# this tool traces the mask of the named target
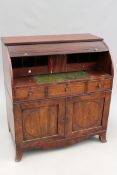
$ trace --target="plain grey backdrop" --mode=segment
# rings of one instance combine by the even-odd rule
[[[45,175],[54,174],[58,175],[62,174],[66,175],[77,174],[86,175],[84,174],[93,175],[111,175],[115,175],[117,170],[117,89],[117,48],[117,1],[115,0],[58,0],[60,1],[54,0],[0,0],[0,37],[7,36],[35,35],[56,34],[88,33],[91,33],[103,37],[108,45],[109,46],[113,61],[115,73],[113,91],[110,112],[107,136],[108,141],[106,144],[102,144],[96,139],[91,139],[75,145],[62,149],[47,151],[34,151],[29,153],[25,153],[23,158],[20,163],[15,163],[14,160],[15,154],[13,144],[10,135],[8,131],[7,122],[5,101],[4,84],[4,79],[2,61],[2,52],[0,46],[0,174],[5,175],[9,174],[16,175],[26,174],[30,175],[37,174]]]

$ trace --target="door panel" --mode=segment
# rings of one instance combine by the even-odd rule
[[[65,109],[65,103],[64,99],[49,99],[51,100],[41,101],[29,102],[22,104],[21,103],[22,121],[23,139],[25,141],[35,139],[43,139],[50,140],[54,138],[59,138],[64,137],[64,127]]]
[[[81,134],[85,134],[91,132],[96,129],[97,130],[103,128],[105,120],[104,120],[105,118],[107,122],[108,113],[105,111],[108,111],[109,105],[108,100],[109,102],[108,97],[110,97],[110,95],[100,94],[95,94],[91,95],[81,96],[69,98],[67,99],[66,110],[66,116],[67,120],[66,129],[66,135],[69,136],[77,136]],[[105,104],[106,102],[107,106],[105,106]]]
[[[73,119],[72,121],[73,125],[72,127],[73,131],[77,131],[79,130],[91,128],[97,126],[101,126],[101,122],[103,111],[103,109],[104,99],[99,99],[97,100],[87,101],[83,101],[75,102],[73,105],[73,112],[74,114]]]

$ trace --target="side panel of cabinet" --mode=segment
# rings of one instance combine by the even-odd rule
[[[20,143],[33,141],[35,140],[39,140],[40,142],[46,140],[50,141],[62,138],[64,137],[64,131],[65,111],[65,100],[63,99],[51,99],[49,100],[44,100],[29,102],[23,102],[18,104],[14,104],[15,123],[16,133],[16,142],[20,144]]]
[[[66,127],[66,136],[80,136],[84,134],[88,134],[104,129],[102,130],[106,130],[108,117],[110,101],[110,92],[104,92],[106,93],[91,94],[91,95],[72,97],[67,99],[66,110],[66,116],[67,120]]]

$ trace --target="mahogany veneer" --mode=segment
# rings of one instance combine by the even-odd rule
[[[107,46],[104,42],[102,38],[89,34],[79,34],[77,35],[40,36],[10,37],[6,37],[2,38],[5,84],[8,120],[8,124],[14,143],[16,150],[16,159],[17,161],[21,160],[24,151],[31,149],[42,149],[63,147],[80,141],[98,134],[101,142],[106,142],[106,133],[112,87],[113,75],[112,60]]]

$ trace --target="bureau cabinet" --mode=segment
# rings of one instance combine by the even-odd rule
[[[96,129],[98,130],[106,126],[104,122],[106,118],[106,110],[109,106],[110,97],[110,93],[106,92],[107,93],[102,93],[90,95],[82,96],[76,96],[63,98],[59,98],[44,100],[39,100],[19,103],[14,104],[14,113],[17,117],[18,126],[20,126],[21,131],[17,133],[21,139],[21,143],[22,143],[29,140],[30,141],[35,139],[39,139],[41,144],[41,140],[45,141],[48,140],[50,141],[54,139],[56,140],[62,138],[72,136],[77,136],[89,132],[89,133]]]
[[[45,36],[15,37],[6,37],[2,38],[3,53],[4,71],[5,80],[6,102],[8,121],[8,125],[16,150],[16,161],[21,160],[24,151],[32,149],[47,149],[58,148],[72,144],[96,135],[100,138],[101,142],[106,142],[106,135],[109,111],[113,80],[113,69],[112,60],[107,46],[104,42],[103,39],[90,34],[76,34],[72,35]]]

